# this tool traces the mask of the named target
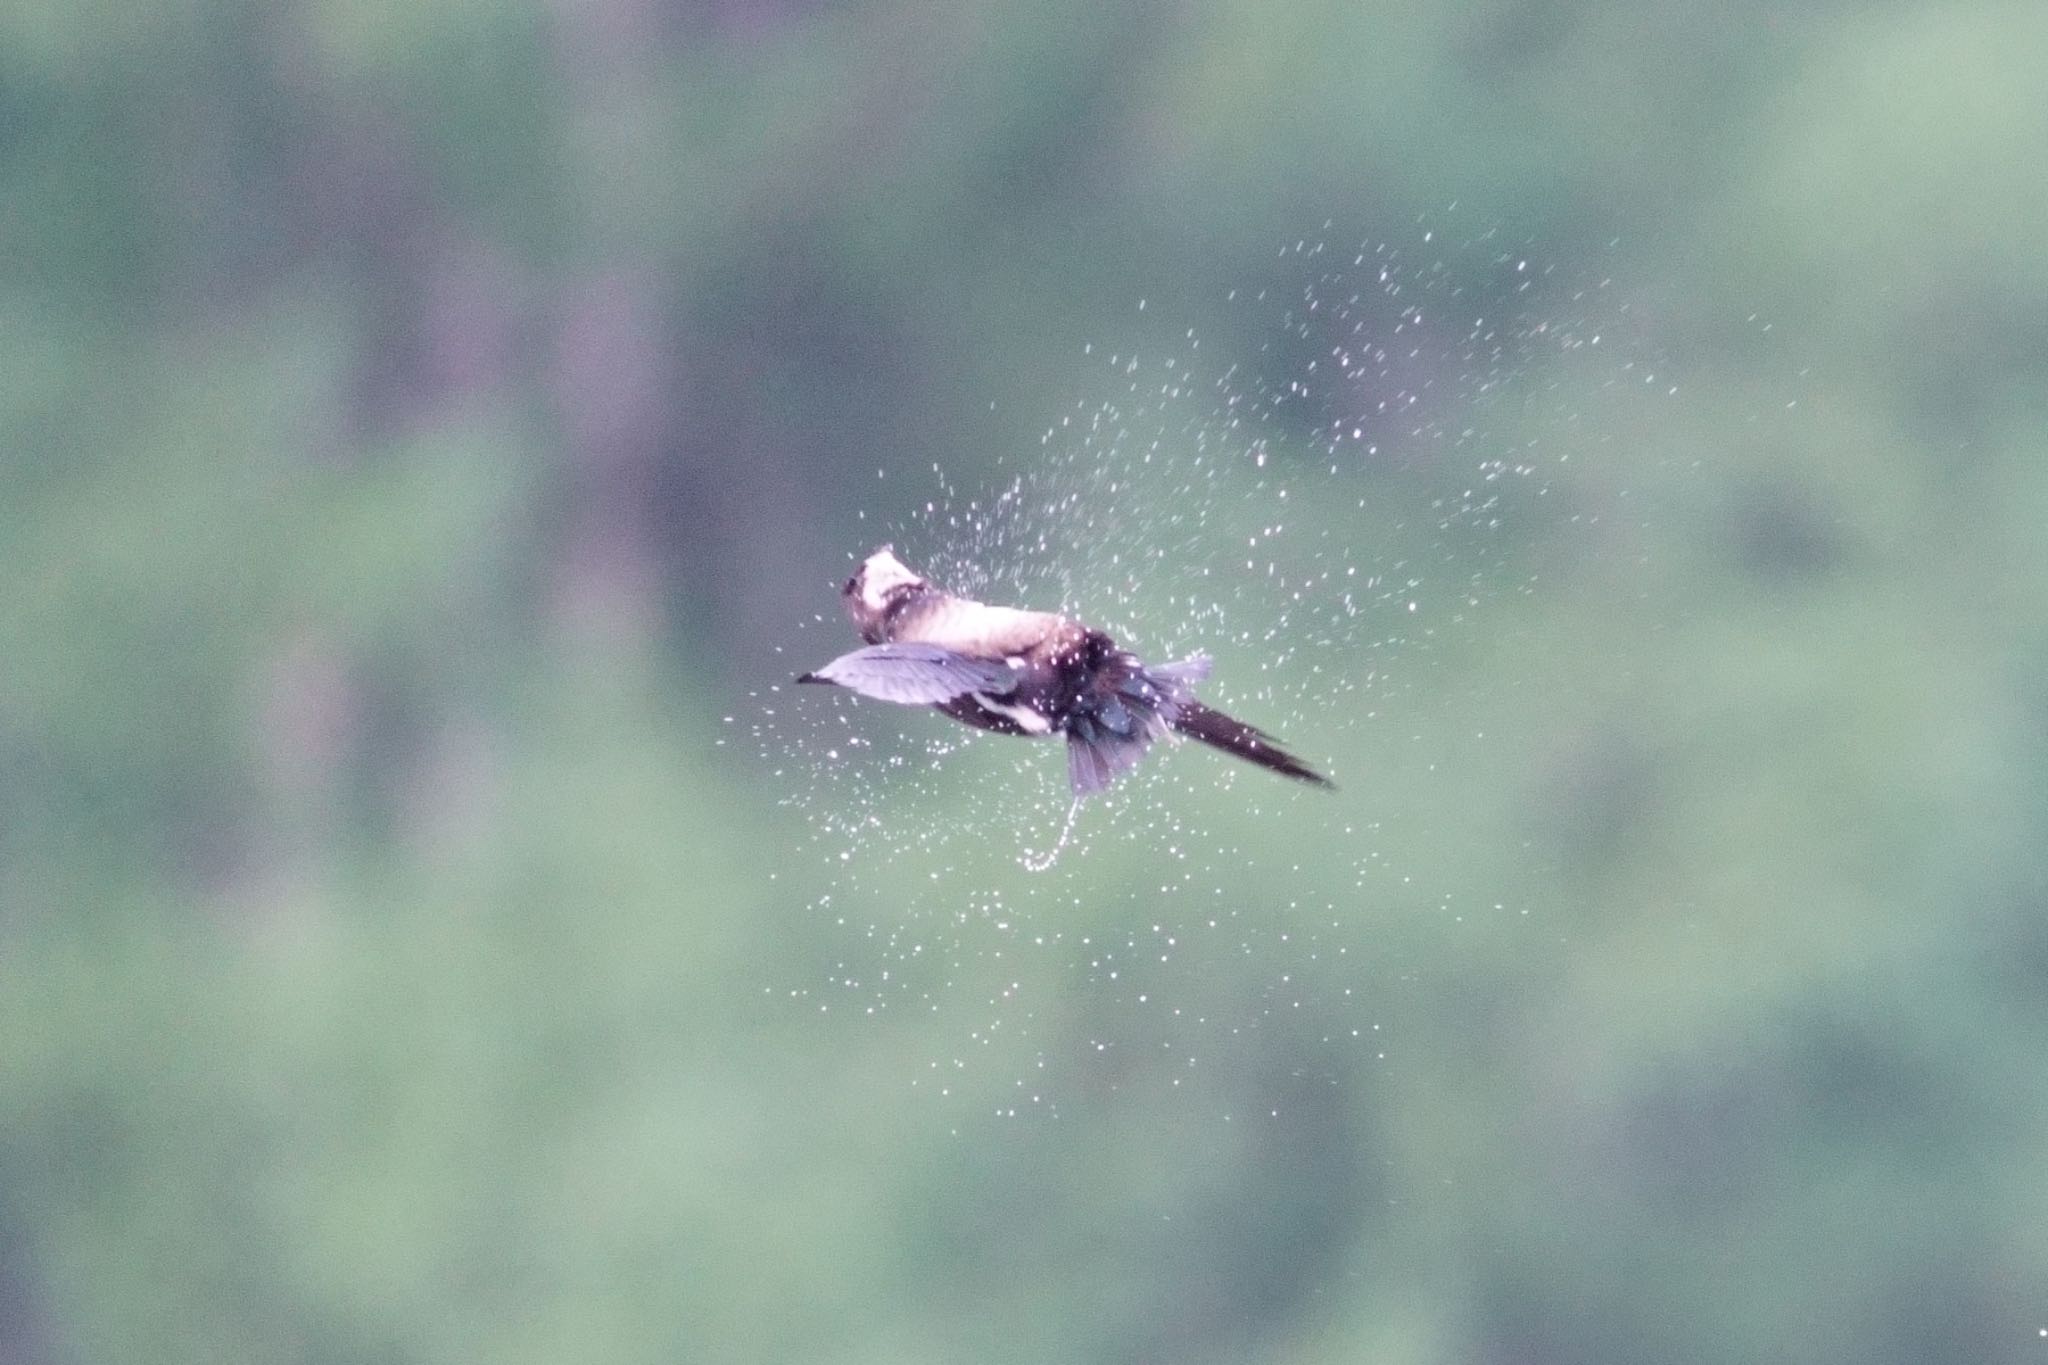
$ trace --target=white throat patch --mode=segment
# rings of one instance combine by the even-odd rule
[[[884,548],[871,555],[862,566],[860,588],[860,601],[869,611],[879,612],[886,606],[889,593],[896,588],[908,585],[923,585],[925,580],[912,571],[897,558],[892,549]]]

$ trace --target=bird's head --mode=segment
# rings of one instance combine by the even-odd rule
[[[929,589],[930,582],[904,564],[896,555],[892,546],[883,545],[870,554],[846,581],[841,591],[847,613],[865,636],[878,627],[893,605],[906,595]]]

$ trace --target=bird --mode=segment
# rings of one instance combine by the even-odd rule
[[[943,590],[905,564],[888,544],[870,554],[841,587],[842,604],[865,645],[795,679],[797,683],[835,685],[884,702],[932,707],[958,722],[1005,735],[1065,738],[1070,786],[1077,802],[1104,790],[1137,764],[1154,741],[1171,736],[1189,738],[1288,778],[1329,789],[1335,784],[1263,731],[1196,700],[1193,687],[1208,677],[1213,661],[1205,654],[1166,664],[1148,665],[1105,632],[1056,613],[985,604]]]

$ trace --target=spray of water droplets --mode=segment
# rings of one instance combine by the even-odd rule
[[[1217,354],[1191,326],[1169,347],[1084,347],[1086,394],[1048,424],[1036,448],[1002,454],[990,487],[961,487],[939,466],[911,506],[876,510],[877,535],[944,588],[985,601],[1059,611],[1102,627],[1148,660],[1215,655],[1203,699],[1270,731],[1339,781],[1335,798],[1189,745],[1161,745],[1107,794],[1073,808],[1060,743],[981,734],[926,711],[776,685],[762,690],[757,715],[735,717],[804,818],[827,882],[815,909],[852,941],[828,982],[790,992],[825,1012],[950,1014],[961,1041],[917,1083],[950,1095],[978,1070],[1004,1076],[1005,1113],[1055,1108],[1062,1073],[1115,1062],[1181,1087],[1219,1045],[1306,1020],[1314,1041],[1384,1051],[1374,1000],[1399,967],[1376,954],[1373,922],[1389,901],[1428,899],[1417,870],[1389,866],[1378,836],[1389,811],[1372,782],[1379,752],[1402,743],[1402,716],[1429,703],[1434,657],[1505,599],[1542,590],[1525,544],[1565,523],[1592,527],[1611,512],[1580,494],[1574,474],[1630,429],[1622,411],[1675,392],[1625,297],[1606,278],[1572,279],[1487,233],[1449,247],[1422,228],[1408,244],[1300,242],[1281,252],[1269,282],[1230,291],[1219,306],[1232,338],[1256,337],[1241,353]],[[831,601],[797,638],[805,667],[857,643]],[[1038,996],[1087,989],[1088,1032],[1041,1024]],[[918,472],[884,469],[876,488],[899,497]]]

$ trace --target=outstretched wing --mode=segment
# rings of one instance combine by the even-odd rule
[[[1016,688],[1019,673],[1005,662],[967,656],[930,643],[903,642],[879,644],[856,650],[796,679],[800,683],[832,683],[880,700],[910,705],[938,704],[977,692],[1003,696]]]

